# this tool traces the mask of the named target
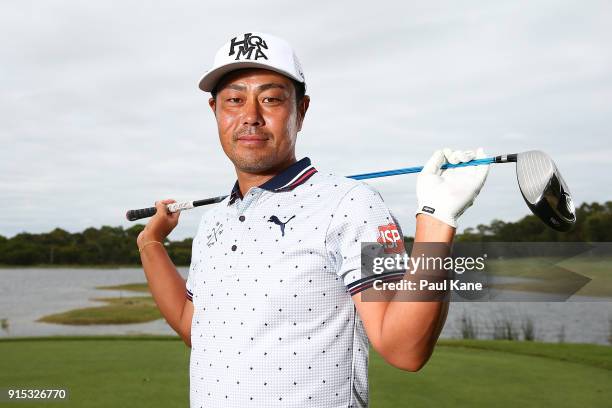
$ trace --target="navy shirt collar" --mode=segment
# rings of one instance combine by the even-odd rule
[[[271,192],[290,191],[310,178],[310,177],[318,171],[311,165],[311,160],[307,157],[304,158],[294,163],[272,178],[258,187]],[[227,204],[229,205],[233,204],[237,198],[243,199],[237,179],[231,191],[229,203]]]

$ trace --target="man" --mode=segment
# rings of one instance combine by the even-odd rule
[[[368,403],[367,365],[369,344],[394,367],[417,372],[429,359],[448,311],[448,302],[369,302],[361,300],[365,290],[372,290],[372,279],[361,275],[361,242],[378,242],[383,230],[401,240],[401,232],[379,194],[365,183],[317,171],[309,158],[295,159],[295,144],[311,99],[305,93],[305,79],[297,57],[287,42],[268,34],[251,32],[235,36],[217,52],[214,65],[200,80],[200,89],[213,93],[209,103],[216,120],[222,148],[236,169],[237,179],[228,197],[203,215],[192,247],[192,259],[187,282],[178,274],[161,243],[178,223],[179,213],[167,214],[166,207],[170,199],[156,202],[157,212],[137,239],[143,267],[157,305],[168,322],[191,348],[190,375],[190,399],[192,407],[365,407]],[[418,204],[416,242],[452,243],[458,216],[469,207],[486,179],[488,167],[473,167],[441,171],[443,163],[465,161],[484,155],[481,149],[477,153],[445,150],[434,153],[417,181]]]

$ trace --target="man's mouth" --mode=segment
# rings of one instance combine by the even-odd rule
[[[266,144],[269,137],[265,135],[257,134],[246,134],[238,137],[237,142],[238,144],[247,147],[254,147],[252,148],[262,147]]]
[[[251,135],[246,135],[240,136],[239,135],[238,140],[243,141],[264,141],[268,139],[266,136],[258,135],[255,134]]]

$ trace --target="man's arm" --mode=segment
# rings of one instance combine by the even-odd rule
[[[169,324],[181,337],[188,346],[191,346],[191,322],[193,314],[193,304],[185,297],[186,289],[186,285],[185,281],[178,272],[169,257],[163,245],[155,244],[150,244],[145,247],[141,253],[141,260],[151,293],[161,313]],[[144,243],[155,240],[144,235],[143,240]]]
[[[410,302],[394,299],[395,293],[387,291],[386,296],[390,300],[377,302],[373,301],[362,302],[361,297],[365,292],[357,293],[352,297],[369,339],[376,351],[390,364],[398,368],[409,371],[417,371],[428,361],[445,322],[448,310],[448,302]],[[427,215],[419,214],[417,220],[415,243],[423,242],[427,243],[438,242],[450,245],[454,236],[455,229]],[[375,290],[371,287],[368,291]],[[408,276],[404,278],[409,280]]]
[[[417,223],[413,253],[420,246],[419,253],[413,254],[419,257],[422,248],[431,256],[444,257],[448,255],[459,217],[473,202],[485,182],[488,172],[488,166],[442,170],[442,166],[447,162],[456,163],[484,157],[484,151],[479,148],[477,152],[444,150],[434,152],[417,178]],[[440,301],[402,301],[402,293],[395,291],[387,291],[377,296],[380,302],[364,302],[359,292],[353,298],[369,339],[376,350],[391,364],[399,368],[410,371],[417,371],[428,361],[444,324],[448,311],[448,302]],[[434,279],[444,278],[439,271],[425,270],[427,274],[434,273]],[[408,271],[404,276],[404,280],[411,281],[411,275]]]
[[[181,337],[186,344],[191,348],[191,324],[193,313],[193,303],[186,298],[186,282],[179,273],[169,257],[164,246],[157,243],[146,244],[153,241],[163,242],[165,238],[178,223],[179,213],[167,214],[166,205],[175,200],[164,200],[156,203],[157,212],[137,238],[137,242],[140,252],[141,260],[151,293],[161,313],[169,324]]]

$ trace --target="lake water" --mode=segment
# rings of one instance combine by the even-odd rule
[[[143,334],[175,334],[163,319],[147,323],[120,325],[73,326],[35,322],[41,316],[83,307],[104,305],[90,299],[100,297],[139,296],[136,292],[104,290],[96,290],[96,286],[114,285],[146,281],[143,270],[138,268],[98,269],[75,268],[51,269],[24,268],[20,269],[0,269],[0,318],[8,319],[8,329],[0,329],[0,337],[64,335]],[[612,303],[576,297],[572,297],[568,302],[540,302],[452,303],[446,325],[442,333],[443,338],[460,338],[463,316],[469,316],[476,323],[479,337],[492,338],[494,321],[511,321],[519,331],[521,323],[528,319],[533,321],[537,340],[555,342],[559,341],[607,344],[612,331]],[[188,268],[184,267],[178,270],[186,278]]]

